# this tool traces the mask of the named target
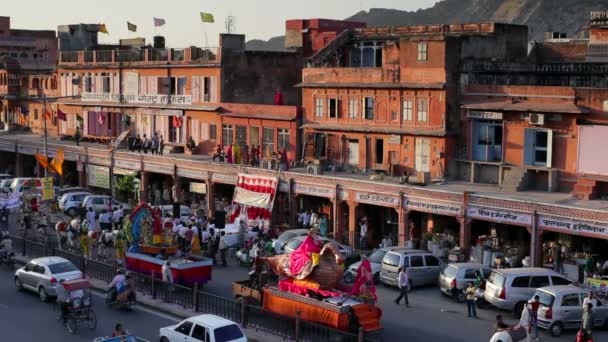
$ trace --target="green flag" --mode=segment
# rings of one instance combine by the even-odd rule
[[[81,116],[78,114],[76,114],[76,120],[80,122],[81,123],[84,121],[82,117],[83,116]]]
[[[127,22],[128,30],[132,32],[136,32],[137,31],[137,27],[136,25],[129,22]]]
[[[201,12],[200,14],[202,22],[205,23],[215,23],[213,14],[209,13],[207,13]]]

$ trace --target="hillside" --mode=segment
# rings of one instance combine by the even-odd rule
[[[587,23],[590,11],[604,9],[608,9],[608,1],[604,0],[444,0],[427,9],[410,12],[392,9],[382,9],[376,8],[360,12],[346,19],[366,22],[370,27],[377,26],[391,26],[402,25],[464,23],[485,22],[489,21],[529,25],[531,39],[539,41],[543,39],[544,32],[558,31],[567,33],[571,36],[580,34]],[[281,35],[266,42],[259,40],[248,42],[248,49],[259,50],[282,50],[284,39]]]

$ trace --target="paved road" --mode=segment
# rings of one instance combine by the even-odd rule
[[[55,315],[52,304],[40,302],[36,294],[28,292],[16,292],[12,282],[12,273],[4,269],[0,269],[0,328],[3,341],[41,341],[50,342],[91,341],[96,337],[111,335],[115,323],[120,322],[124,324],[130,332],[150,341],[158,341],[158,328],[169,325],[176,321],[170,317],[156,314],[140,308],[136,308],[131,312],[124,312],[109,309],[103,302],[103,298],[95,295],[93,299],[94,309],[97,315],[98,327],[92,332],[85,324],[79,325],[76,335],[70,335],[65,328],[55,320]]]

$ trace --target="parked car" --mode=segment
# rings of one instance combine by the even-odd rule
[[[539,288],[558,285],[570,285],[572,282],[558,273],[548,269],[540,268],[511,268],[507,269],[493,270],[487,280],[484,295],[485,300],[491,304],[501,309],[512,311],[515,317],[519,318],[525,305],[535,292]]]
[[[191,317],[177,324],[161,328],[159,332],[161,342],[180,342],[184,341],[199,342],[246,342],[247,338],[237,323],[211,314],[205,314]]]
[[[292,239],[287,242],[284,247],[284,253],[290,253],[294,251],[303,243],[307,236],[300,236]],[[353,250],[348,246],[340,244],[334,240],[327,238],[318,236],[320,237],[317,238],[325,244],[326,243],[332,242],[338,245],[340,251],[344,256],[348,258],[354,254]]]
[[[60,196],[62,196],[67,193],[80,192],[91,192],[85,188],[77,187],[65,187],[63,188],[59,188],[56,190],[56,194]]]
[[[13,179],[13,176],[9,174],[0,174],[0,180],[4,180]]]
[[[34,259],[16,271],[14,277],[14,281],[15,285],[18,290],[26,289],[38,293],[40,300],[44,302],[57,295],[57,287],[61,281],[67,281],[82,278],[83,274],[72,262],[60,257],[53,256]]]
[[[10,186],[13,180],[14,179],[6,179],[1,181],[0,182],[0,191],[4,192],[2,193],[7,193],[11,192],[11,190]]]
[[[82,208],[84,211],[88,211],[88,208],[92,208],[95,212],[99,213],[108,207],[107,201],[112,200],[111,206],[113,211],[117,209],[122,206],[123,209],[130,209],[130,205],[126,203],[119,202],[109,196],[105,195],[89,195],[84,198],[82,202]]]
[[[419,250],[404,248],[400,248],[389,252],[385,255],[382,261],[382,266],[380,274],[380,281],[385,284],[393,286],[398,286],[398,271],[400,267],[406,267],[410,287],[434,284],[436,284],[439,274],[444,267],[443,263],[429,252]]]
[[[401,247],[388,247],[386,248],[381,248],[376,250],[367,257],[367,259],[370,263],[375,283],[379,281],[380,272],[382,267],[382,261],[385,255],[390,251],[395,250]],[[362,262],[360,261],[353,264],[345,271],[344,276],[344,282],[348,283],[352,282],[356,278],[357,272]]]
[[[193,215],[191,208],[187,206],[181,204],[180,209],[180,219],[186,221],[190,219]],[[171,216],[173,216],[173,206],[171,205],[162,205],[157,207],[161,210],[161,213],[162,217],[166,217],[167,214]]]
[[[13,192],[17,191],[18,192],[22,192],[27,189],[31,187],[35,187],[41,190],[42,188],[42,184],[40,180],[41,179],[33,178],[14,178],[10,186],[11,191]]]
[[[538,326],[549,331],[551,335],[556,337],[560,336],[563,330],[568,329],[579,329],[582,323],[583,305],[584,298],[588,297],[589,289],[584,288],[571,285],[562,285],[541,288],[536,291],[532,297],[539,296],[539,300],[541,304],[538,310]],[[608,326],[608,303],[596,298],[597,305],[593,308],[593,322],[595,327],[601,327]]]
[[[83,192],[71,192],[63,194],[59,201],[59,208],[65,213],[73,217],[77,215],[81,210],[84,199],[88,196],[93,195],[89,192],[85,191]]]
[[[475,263],[453,263],[447,265],[440,274],[438,282],[439,288],[445,295],[451,296],[459,302],[464,302],[465,298],[463,290],[466,289],[468,283],[476,281],[475,272],[479,272],[483,279],[487,279],[491,273],[492,269],[490,267]]]
[[[292,239],[296,237],[305,236],[308,234],[309,230],[307,229],[291,229],[281,233],[277,238],[280,242],[280,248],[283,249],[286,243]]]

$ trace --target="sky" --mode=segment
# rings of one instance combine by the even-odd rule
[[[218,34],[226,31],[225,21],[228,16],[235,17],[235,33],[245,33],[247,40],[256,39],[267,39],[271,37],[284,34],[286,19],[326,18],[331,19],[343,19],[363,10],[367,11],[371,8],[391,8],[410,11],[432,6],[439,0],[308,0],[304,1],[284,0],[139,0],[0,0],[2,4],[0,15],[11,16],[11,28],[24,29],[56,30],[57,25],[83,23],[106,23],[110,35],[100,34],[100,43],[117,43],[120,38],[144,37],[149,41],[157,33],[165,36],[169,47],[206,46],[217,46]],[[215,24],[202,24],[199,15],[200,11],[211,13],[215,16]],[[164,18],[168,24],[155,31],[153,24],[153,17]],[[127,30],[127,21],[138,26],[137,33],[132,33]]]

